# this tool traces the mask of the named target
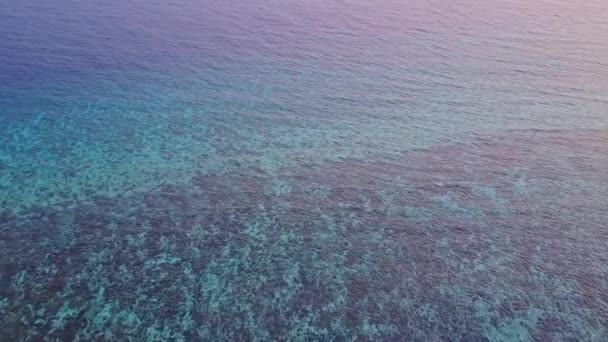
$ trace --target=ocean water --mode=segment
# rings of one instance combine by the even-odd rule
[[[608,341],[608,2],[555,0],[267,1],[48,0],[0,2],[0,341],[406,341]]]

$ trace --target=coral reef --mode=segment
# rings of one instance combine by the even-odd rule
[[[300,167],[288,165],[269,169],[249,165],[233,168],[228,172],[200,172],[187,180],[122,194],[93,193],[88,201],[65,201],[51,206],[35,205],[0,213],[0,336],[24,341],[47,340],[297,340],[525,340],[606,339],[608,322],[608,245],[605,228],[608,208],[607,150],[606,132],[538,132],[466,144],[449,144],[385,157],[348,158]]]

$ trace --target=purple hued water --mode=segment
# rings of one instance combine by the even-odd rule
[[[608,341],[608,2],[596,0],[414,1],[182,1],[0,1],[0,341],[520,341]]]

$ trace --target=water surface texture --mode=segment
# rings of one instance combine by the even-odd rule
[[[608,340],[608,2],[601,0],[575,1],[560,0],[262,1],[53,0],[0,1],[0,340],[5,341],[267,341],[356,341],[374,340],[451,341]]]

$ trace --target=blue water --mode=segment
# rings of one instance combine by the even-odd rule
[[[15,341],[190,341],[279,340],[310,341],[375,340],[463,341],[608,340],[608,16],[608,3],[598,0],[419,1],[183,1],[0,1],[0,340]]]

